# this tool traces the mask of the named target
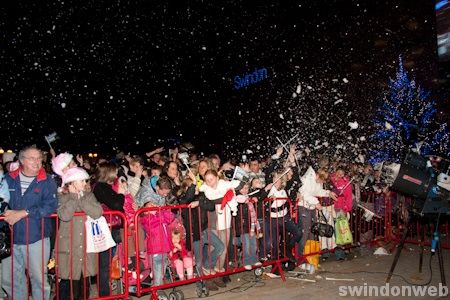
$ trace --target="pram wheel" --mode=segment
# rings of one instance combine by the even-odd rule
[[[174,291],[177,296],[177,300],[184,300],[185,296],[184,298],[184,293],[182,291],[178,290]]]
[[[203,295],[203,288],[201,286],[197,285],[196,288],[196,293],[199,298],[201,298]]]
[[[263,268],[257,268],[255,269],[254,270],[254,275],[257,277],[261,277],[263,273]]]
[[[203,282],[197,282],[196,287],[196,291],[197,295],[199,298],[203,297],[203,295],[207,297],[209,296],[209,290]],[[184,298],[184,293],[183,295],[183,300]]]
[[[184,300],[184,296],[183,292],[178,290],[175,290],[169,293],[169,300]]]
[[[175,292],[174,290],[174,292],[170,292],[168,296],[169,298],[169,300],[177,300],[177,296]]]
[[[167,295],[164,291],[157,291],[158,299],[159,300],[169,300],[169,297]]]

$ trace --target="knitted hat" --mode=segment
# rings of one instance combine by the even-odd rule
[[[52,159],[52,168],[54,172],[60,176],[63,176],[63,172],[62,170],[69,165],[73,158],[73,155],[69,153],[62,153]]]
[[[13,162],[16,155],[17,154],[13,153],[6,152],[4,153],[3,154],[2,161],[4,164],[8,162]]]
[[[74,167],[69,169],[62,175],[63,185],[74,181],[81,180],[85,180],[89,179],[89,174],[83,169],[78,167]]]

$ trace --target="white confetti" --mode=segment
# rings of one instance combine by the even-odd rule
[[[357,129],[359,126],[357,122],[356,121],[354,122],[349,122],[348,125],[351,129]]]
[[[62,102],[64,103],[61,103],[61,107],[64,109],[66,107],[66,103]]]
[[[343,82],[346,83],[350,82],[345,78],[343,78]]]

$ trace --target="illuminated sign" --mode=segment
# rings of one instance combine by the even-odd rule
[[[268,72],[266,68],[261,68],[263,69],[255,69],[254,73],[250,73],[240,76],[235,76],[234,79],[234,88],[237,90],[241,89],[241,88],[249,86],[264,80],[268,77]]]

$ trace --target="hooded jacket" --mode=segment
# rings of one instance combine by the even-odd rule
[[[143,184],[136,195],[135,200],[136,203],[138,207],[143,207],[146,203],[151,202],[156,205],[158,206],[162,206],[166,205],[166,198],[158,194],[153,188],[150,183],[150,179],[148,178],[143,181]]]
[[[323,188],[323,184],[316,181],[316,174],[312,167],[309,167],[305,174],[301,178],[302,185],[299,191],[303,199],[297,204],[311,210],[315,209],[315,207],[319,202],[318,197],[329,197],[329,192]]]

